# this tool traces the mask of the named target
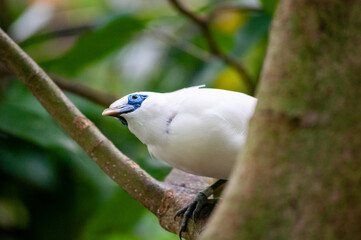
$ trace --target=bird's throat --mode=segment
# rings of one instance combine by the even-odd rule
[[[128,126],[128,124],[125,118],[121,116],[117,116],[117,117],[121,122],[123,125]]]

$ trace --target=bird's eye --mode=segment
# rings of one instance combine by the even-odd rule
[[[140,97],[137,95],[132,95],[132,97],[130,97],[134,100],[138,99]]]

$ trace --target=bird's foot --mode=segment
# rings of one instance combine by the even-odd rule
[[[182,233],[186,231],[188,222],[191,217],[194,220],[198,219],[201,211],[204,206],[210,204],[215,204],[217,200],[218,199],[208,199],[208,197],[202,192],[200,192],[194,199],[193,201],[184,207],[177,211],[174,217],[175,218],[183,215],[183,219],[180,228],[179,234],[178,234],[180,239],[182,239]]]

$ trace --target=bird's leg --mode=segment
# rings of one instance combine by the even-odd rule
[[[218,200],[216,199],[208,199],[208,197],[212,195],[216,189],[223,185],[227,180],[220,179],[210,186],[204,190],[198,193],[198,194],[191,203],[190,203],[176,212],[175,217],[175,218],[179,216],[183,216],[183,218],[180,229],[179,236],[181,240],[182,236],[182,232],[185,232],[187,227],[188,220],[192,217],[194,220],[198,218],[202,208],[206,205],[209,204],[213,204]]]

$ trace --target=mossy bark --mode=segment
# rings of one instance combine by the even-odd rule
[[[361,239],[361,51],[361,1],[319,0],[285,0],[280,2],[273,24],[268,52],[261,79],[258,105],[251,123],[245,151],[239,160],[224,195],[223,201],[215,211],[201,239],[238,239],[301,239]]]

